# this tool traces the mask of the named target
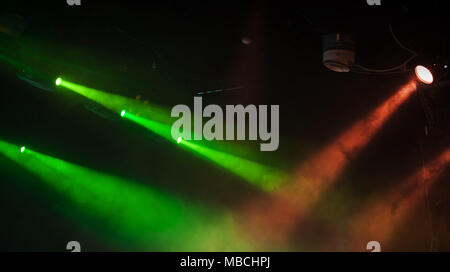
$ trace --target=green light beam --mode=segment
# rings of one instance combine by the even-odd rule
[[[101,104],[113,111],[119,113],[121,117],[128,119],[148,129],[154,133],[170,141],[177,142],[187,149],[200,156],[199,157],[211,161],[216,165],[224,168],[263,190],[268,191],[272,191],[279,187],[287,178],[284,174],[272,168],[235,156],[206,147],[196,143],[187,144],[185,140],[174,140],[171,135],[171,126],[167,125],[173,121],[170,117],[170,112],[160,107],[154,105],[144,104],[136,100],[105,92],[87,87],[58,78],[55,83],[60,86],[67,88]],[[139,117],[134,113],[139,112]],[[130,109],[134,110],[131,113]]]
[[[135,123],[140,125],[140,126],[144,127],[154,133],[170,141],[174,141],[174,140],[171,135],[171,126],[170,126],[166,124],[162,123],[138,116],[132,114],[124,111],[122,111],[121,114],[122,117]]]
[[[138,116],[126,112],[123,117],[136,123],[146,128],[156,134],[167,139],[167,140],[176,142],[201,158],[214,163],[216,165],[221,167],[242,178],[251,184],[265,191],[271,192],[278,188],[283,182],[287,181],[287,176],[281,172],[277,170],[243,158],[219,151],[179,138],[175,140],[172,138],[170,126],[151,120]]]
[[[249,160],[232,155],[196,144],[191,141],[180,139],[179,143],[195,153],[200,157],[211,161],[215,164],[228,170],[252,184],[265,191],[270,192],[274,191],[287,181],[288,177],[281,172],[274,169]]]
[[[141,115],[165,123],[171,123],[170,112],[163,108],[153,104],[146,104],[135,99],[129,98],[114,94],[109,93],[88,87],[65,80],[60,77],[56,79],[55,84],[60,87],[64,87],[100,104],[116,113],[122,113],[124,109],[128,112]]]
[[[187,251],[233,251],[252,250],[247,241],[241,237],[241,233],[236,228],[233,217],[228,211],[206,209],[160,191],[143,185],[77,165],[27,149],[22,151],[21,147],[0,141],[0,152],[10,159],[38,177],[43,181],[65,197],[76,208],[67,211],[66,216],[71,217],[75,214],[80,214],[87,219],[79,223],[91,225],[90,217],[100,220],[101,224],[93,223],[99,234],[115,243],[122,243],[123,247],[132,245],[140,250]]]

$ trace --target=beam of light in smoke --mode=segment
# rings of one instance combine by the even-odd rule
[[[180,144],[186,147],[202,158],[209,160],[219,166],[224,168],[252,184],[265,191],[271,192],[277,188],[286,180],[286,176],[281,172],[269,167],[257,163],[252,161],[228,154],[196,144],[190,141],[181,140]]]
[[[55,82],[56,86],[64,87],[100,104],[118,114],[123,110],[129,113],[139,114],[141,116],[149,118],[165,123],[171,123],[170,114],[166,109],[150,103],[146,104],[137,100],[91,88],[68,81],[62,78],[58,78]]]
[[[424,166],[405,181],[400,184],[388,194],[374,198],[349,223],[349,228],[352,236],[351,245],[353,250],[361,251],[365,251],[365,244],[369,241],[377,241],[383,244],[387,243],[394,232],[414,210],[420,202],[424,200],[427,186],[431,186],[437,182],[439,178],[449,165],[450,161],[450,149],[442,153],[440,156]]]
[[[392,114],[411,94],[416,89],[416,85],[413,81],[404,86],[392,96],[364,118],[345,131],[332,142],[311,159],[299,167],[298,172],[298,178],[295,186],[306,187],[307,191],[310,191],[310,197],[316,199],[341,173],[348,162],[349,158],[353,157],[363,148],[367,145],[370,140]]]
[[[21,152],[21,147],[0,141],[0,152],[7,157],[36,176],[57,192],[64,196],[73,208],[66,210],[67,216],[81,215],[83,222],[77,222],[83,225],[89,225],[109,242],[135,250],[194,251],[210,251],[251,250],[249,244],[240,238],[239,234],[235,231],[231,214],[226,211],[192,205],[186,201],[140,184],[73,164],[60,159],[39,153],[28,148]]]
[[[154,133],[170,141],[175,141],[172,139],[171,132],[171,126],[164,123],[158,122],[151,119],[144,118],[140,116],[137,116],[128,112],[124,110],[120,113],[121,117],[122,117],[135,123],[140,125],[140,126],[144,127]]]
[[[170,113],[162,108],[154,105],[144,104],[136,100],[108,93],[68,81],[61,78],[56,78],[55,85],[67,88],[96,102],[117,113],[122,117],[132,121],[148,129],[158,135],[171,141],[173,141],[171,134],[171,128],[168,124],[172,122],[170,118]],[[261,189],[269,191],[273,190],[279,186],[285,179],[284,174],[276,170],[245,159],[196,144],[184,141],[180,142],[182,146],[203,158],[235,174]],[[139,113],[138,117],[135,113]]]
[[[339,176],[349,161],[349,157],[354,157],[370,140],[394,112],[417,88],[414,80],[401,87],[398,91],[365,117],[340,134],[332,143],[326,146],[309,160],[299,166],[292,182],[283,187],[267,199],[257,200],[246,209],[243,218],[251,218],[250,222],[256,233],[261,232],[268,233],[268,237],[273,236],[275,240],[283,241],[289,238],[289,234],[305,215],[320,198],[322,194]]]
[[[125,112],[122,116],[123,117],[136,123],[148,129],[156,134],[169,140],[177,143],[182,147],[201,158],[213,163],[218,166],[238,176],[253,185],[265,191],[272,191],[286,180],[286,176],[281,172],[277,170],[246,159],[223,152],[209,148],[191,141],[180,139],[174,140],[171,135],[171,127],[167,125]]]

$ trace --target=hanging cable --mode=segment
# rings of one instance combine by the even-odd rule
[[[383,69],[373,69],[365,67],[361,65],[355,64],[352,65],[352,72],[358,72],[357,70],[353,70],[353,68],[356,68],[362,71],[370,73],[380,73],[384,74],[389,73],[396,71],[401,72],[406,72],[406,65],[419,55],[416,52],[409,48],[403,45],[396,36],[394,32],[393,31],[392,26],[393,25],[389,24],[389,28],[391,35],[398,46],[406,51],[410,52],[412,55],[406,61],[401,64],[391,68]]]
[[[396,43],[403,49],[409,52],[414,56],[415,56],[419,55],[414,51],[408,48],[402,44],[396,36],[394,32],[393,31],[392,26],[393,25],[389,24],[389,29],[392,36]]]

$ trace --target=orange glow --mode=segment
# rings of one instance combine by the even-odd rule
[[[367,117],[359,121],[339,136],[336,140],[326,147],[308,162],[300,166],[298,173],[298,183],[302,184],[306,183],[313,187],[313,192],[320,192],[324,189],[341,174],[342,170],[347,164],[348,158],[357,154],[370,140],[392,114],[410,95],[416,89],[416,85],[413,81],[403,87],[386,101],[369,114]]]
[[[415,69],[415,73],[418,79],[422,82],[426,84],[431,84],[433,81],[433,76],[430,70],[424,66],[418,65]]]
[[[367,207],[360,212],[360,216],[358,216],[351,221],[349,228],[352,234],[352,250],[361,251],[366,251],[365,246],[368,241],[375,240],[382,244],[387,242],[397,227],[403,223],[405,219],[423,199],[425,194],[426,186],[425,181],[429,186],[434,184],[450,162],[450,150],[447,150],[439,157],[414,174],[389,194],[372,200]]]
[[[341,134],[331,143],[305,163],[299,166],[292,182],[272,195],[252,202],[243,213],[243,218],[251,232],[257,234],[260,240],[262,236],[270,239],[281,242],[289,238],[290,233],[301,221],[312,207],[320,199],[321,195],[340,175],[351,157],[355,156],[370,140],[392,114],[416,89],[416,84],[412,81],[404,86],[397,92],[363,119],[359,121]]]

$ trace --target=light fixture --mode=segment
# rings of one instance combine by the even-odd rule
[[[427,68],[421,65],[419,65],[415,67],[415,73],[417,77],[418,80],[426,84],[430,84],[433,83],[433,75],[431,71]]]
[[[59,77],[58,77],[55,82],[56,86],[59,86],[61,84],[61,80],[63,80]]]
[[[355,43],[352,36],[346,33],[331,33],[322,36],[322,45],[323,49],[322,62],[324,66],[333,71],[338,72],[348,72],[351,70],[351,66],[355,63]]]

